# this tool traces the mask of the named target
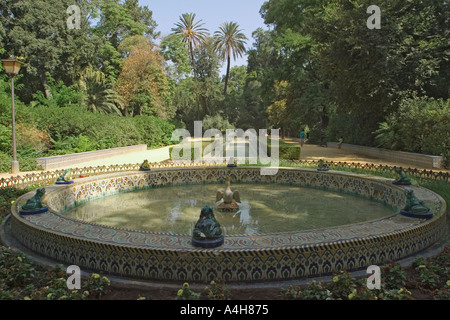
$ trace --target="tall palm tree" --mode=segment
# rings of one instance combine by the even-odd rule
[[[214,37],[214,44],[215,48],[220,54],[222,59],[227,61],[227,70],[225,80],[224,96],[227,92],[228,82],[230,71],[231,55],[235,61],[237,57],[242,57],[246,51],[245,46],[245,40],[249,40],[241,31],[238,24],[234,22],[225,22],[219,27],[219,31],[216,31]]]
[[[172,28],[172,30],[175,34],[179,34],[183,35],[183,42],[188,44],[188,48],[190,55],[195,77],[195,69],[194,52],[194,48],[196,48],[204,42],[206,37],[210,35],[207,29],[202,27],[203,25],[202,20],[195,22],[196,14],[192,13],[184,13],[180,18],[180,22],[175,24],[176,28]]]

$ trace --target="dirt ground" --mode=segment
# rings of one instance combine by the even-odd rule
[[[339,162],[344,162],[367,163],[379,165],[381,164],[385,165],[394,166],[398,166],[406,168],[411,167],[416,167],[419,169],[424,169],[407,163],[403,163],[383,160],[381,159],[364,155],[355,153],[348,150],[339,149],[335,147],[324,147],[316,145],[305,144],[302,148],[301,153],[300,160],[318,160],[323,159],[327,161]],[[299,142],[295,139],[288,138],[283,141],[290,143],[297,143]]]

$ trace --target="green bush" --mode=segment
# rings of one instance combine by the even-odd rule
[[[324,131],[327,141],[335,141],[337,142],[340,137],[344,138],[345,143],[368,146],[373,146],[374,138],[370,133],[376,129],[367,128],[364,118],[358,115],[343,113],[337,113],[335,114],[331,114],[328,127]],[[320,139],[320,130],[317,128],[313,128],[310,133],[311,138],[309,143],[319,143]]]
[[[279,159],[282,160],[299,160],[300,158],[301,152],[301,148],[300,146],[296,144],[286,143],[282,141],[279,141]],[[271,149],[270,138],[268,141],[267,151],[267,155],[271,157]]]
[[[109,278],[94,273],[82,282],[82,286],[81,290],[72,290],[68,289],[66,279],[67,275],[61,264],[48,270],[35,263],[22,253],[17,253],[6,247],[0,246],[0,300],[72,300],[97,299],[108,292],[110,284]]]
[[[31,171],[38,170],[42,169],[37,163],[34,157],[17,155],[17,158],[20,168],[21,171]],[[12,155],[1,152],[0,153],[0,172],[9,172],[11,171],[12,163]]]
[[[48,133],[52,141],[52,146],[53,154],[59,150],[69,153],[120,147],[141,144],[145,144],[149,147],[156,147],[166,145],[170,142],[171,134],[175,127],[170,122],[151,116],[123,117],[112,114],[99,114],[88,111],[81,107],[77,106],[58,107],[50,106],[37,106],[37,107],[20,110],[18,116],[19,121],[26,123],[32,123],[38,129]]]
[[[397,112],[393,113],[385,122],[381,123],[379,128],[376,132],[376,139],[379,145],[389,149],[428,154],[439,156],[444,156],[446,160],[446,167],[450,168],[450,100],[434,99],[433,98],[412,96],[403,100]]]

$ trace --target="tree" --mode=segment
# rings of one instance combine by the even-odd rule
[[[332,110],[330,124],[333,128],[330,138],[335,139],[336,132],[345,133],[347,142],[374,146],[374,132],[387,116],[396,110],[404,97],[410,92],[437,98],[447,99],[449,92],[449,48],[448,43],[450,2],[439,0],[416,0],[412,1],[390,0],[380,0],[377,4],[382,10],[382,28],[374,30],[367,28],[367,8],[374,3],[369,0],[352,1],[336,0],[324,1],[314,0],[271,0],[264,3],[261,12],[266,24],[272,25],[271,38],[276,54],[277,66],[261,82],[266,90],[270,81],[289,81],[290,85],[286,97],[286,108],[293,119],[292,123],[305,123],[314,128],[311,122],[319,117],[316,110],[319,104],[326,106],[328,111]],[[249,54],[249,64],[253,57]]]
[[[214,42],[215,49],[219,52],[222,59],[227,61],[227,69],[225,79],[224,91],[224,95],[227,95],[227,90],[230,71],[231,59],[231,55],[235,61],[237,57],[242,57],[246,50],[245,47],[245,40],[249,40],[247,38],[241,31],[238,24],[234,22],[225,22],[219,27],[219,31],[215,31]]]
[[[100,13],[100,18],[97,24],[93,29],[96,34],[110,42],[116,50],[125,38],[136,35],[152,34],[155,23],[152,18],[151,10],[141,8],[137,5],[137,1],[128,0],[123,3],[119,0],[98,0],[98,6]]]
[[[171,65],[167,64],[166,67],[166,73],[172,77],[175,82],[179,83],[181,79],[187,76],[192,73],[192,68],[190,62],[189,52],[187,51],[183,42],[183,36],[178,34],[172,34],[165,37],[161,40],[160,48],[161,46],[161,53],[166,61],[172,63]]]
[[[139,22],[145,26],[145,30],[143,35],[156,39],[160,34],[160,32],[156,32],[157,24],[153,17],[153,12],[146,6],[140,7],[138,0],[125,0],[123,5],[130,15],[135,22]]]
[[[281,128],[281,137],[284,138],[286,133],[287,128],[290,120],[290,116],[288,112],[286,96],[289,89],[290,84],[286,81],[276,82],[274,89],[276,93],[276,101],[268,107],[267,112],[269,119],[270,123],[276,128]]]
[[[121,111],[124,103],[122,97],[114,90],[113,86],[107,79],[104,73],[99,70],[95,70],[91,67],[87,67],[82,74],[79,83],[80,90],[85,93],[83,103],[89,111],[96,113],[106,113],[104,114],[112,113],[122,115]]]
[[[228,120],[231,123],[241,128],[243,127],[237,125],[249,120],[242,117],[248,116],[247,110],[247,106],[244,93],[245,91],[247,80],[247,67],[244,65],[240,66],[235,66],[230,69],[230,73],[228,85],[228,93],[224,98],[222,110],[223,114]],[[244,129],[248,129],[248,127]]]
[[[195,51],[194,57],[196,66],[195,75],[196,89],[195,91],[197,99],[198,109],[197,120],[201,120],[206,115],[215,115],[219,110],[224,97],[221,93],[220,70],[220,58],[214,47],[213,38],[208,37],[200,47]]]
[[[204,39],[210,35],[207,29],[202,27],[203,25],[202,20],[195,21],[196,14],[192,13],[184,13],[180,18],[180,22],[175,24],[176,28],[172,28],[172,30],[175,34],[179,34],[183,35],[183,42],[187,44],[190,55],[195,77],[195,69],[196,69],[194,57],[194,49],[196,49],[206,40]]]
[[[66,9],[74,2],[70,0],[42,0],[30,1],[26,0],[10,1],[1,0],[0,5],[1,11],[0,18],[4,31],[3,44],[6,51],[5,56],[14,55],[24,57],[25,62],[21,72],[25,76],[21,79],[28,91],[17,91],[23,101],[29,103],[32,99],[32,94],[38,90],[43,91],[48,99],[52,96],[48,89],[48,72],[57,81],[62,81],[67,85],[73,84],[82,69],[94,62],[100,40],[90,34],[87,18],[82,13],[80,29],[68,29]],[[85,12],[84,4],[80,4],[82,12]]]
[[[168,79],[164,71],[164,60],[158,48],[147,38],[139,35],[136,41],[136,45],[131,50],[129,56],[125,59],[121,74],[118,79],[116,88],[124,99],[125,105],[123,111],[124,115],[154,115],[165,119],[172,118],[174,114],[173,108],[170,108],[171,93]]]

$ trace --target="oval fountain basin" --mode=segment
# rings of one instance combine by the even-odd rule
[[[74,184],[65,186],[56,185],[48,186],[42,203],[49,207],[48,212],[34,215],[20,215],[20,208],[35,192],[23,195],[12,205],[11,216],[4,222],[2,241],[10,246],[16,245],[36,255],[55,262],[78,266],[84,270],[140,280],[208,283],[212,280],[241,283],[254,283],[272,281],[287,281],[315,277],[343,270],[353,271],[410,257],[439,243],[447,231],[445,202],[439,195],[423,187],[409,186],[430,207],[434,217],[430,219],[407,218],[399,213],[406,200],[403,187],[393,185],[391,179],[338,172],[320,172],[311,169],[281,168],[273,175],[263,175],[260,167],[193,167],[152,169],[148,172],[117,172],[75,180]],[[171,224],[174,217],[188,217],[190,213],[197,220],[203,207],[207,204],[214,207],[217,189],[224,189],[226,177],[231,180],[231,189],[239,190],[242,206],[238,217],[233,218],[231,213],[220,213],[215,206],[214,212],[225,231],[224,244],[214,249],[197,248],[193,245],[190,220],[180,222],[189,229],[176,234]],[[90,220],[102,216],[102,211],[95,212],[94,206],[104,207],[105,201],[113,201],[104,212],[124,210],[121,214],[108,213],[105,217],[114,218],[114,227],[103,225],[107,222]],[[169,220],[170,232],[151,232],[129,229],[142,229],[147,222],[154,228],[159,224],[159,220]],[[66,214],[73,209],[82,209],[85,204],[89,215],[80,220],[67,218]],[[134,202],[139,208],[144,206],[143,221],[122,197],[138,196]],[[325,223],[335,220],[332,227],[314,225],[314,219],[319,218]],[[380,218],[365,215],[374,211],[386,204]],[[279,220],[277,232],[270,232],[263,228],[275,226],[274,220]],[[335,219],[332,210],[343,209],[339,219]],[[367,208],[356,202],[367,198]],[[135,221],[135,225],[125,226],[125,220]],[[143,196],[153,194],[154,203]],[[149,213],[150,209],[156,211],[161,217]],[[294,231],[282,231],[284,227],[291,227]],[[364,219],[360,223],[347,219]],[[165,200],[169,209],[162,210]],[[308,192],[317,193],[315,197]]]
[[[192,234],[193,228],[198,219],[201,209],[206,205],[212,206],[217,220],[222,225],[224,235],[249,235],[253,234],[287,232],[324,228],[363,222],[381,218],[395,214],[394,209],[387,205],[352,195],[310,188],[295,186],[277,185],[275,189],[269,185],[255,184],[233,184],[231,189],[239,191],[241,198],[238,212],[221,212],[218,207],[219,202],[215,202],[215,195],[218,190],[224,189],[224,185],[216,184],[201,184],[185,186],[173,186],[169,188],[158,188],[124,193],[91,201],[65,212],[64,216],[69,218],[110,227],[152,232],[175,234]]]

